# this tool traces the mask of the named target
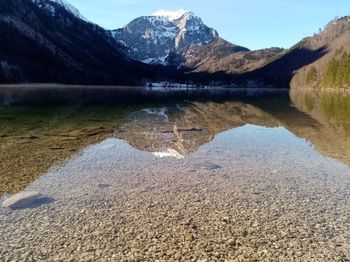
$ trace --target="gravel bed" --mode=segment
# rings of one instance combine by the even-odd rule
[[[13,210],[0,207],[0,261],[318,261],[350,261],[350,171],[348,167],[336,160],[322,156],[306,141],[295,136],[283,128],[267,128],[247,125],[220,134],[215,139],[184,159],[168,158],[157,158],[154,154],[137,150],[120,139],[108,139],[99,144],[88,147],[63,165],[51,169],[43,176],[27,187],[25,191],[36,191],[51,197],[54,201],[36,208]],[[4,200],[9,196],[5,195],[0,200]]]

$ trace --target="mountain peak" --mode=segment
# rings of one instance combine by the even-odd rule
[[[209,27],[203,23],[202,19],[196,16],[190,11],[183,9],[175,11],[160,10],[156,12],[151,16],[143,16],[135,19],[123,28],[112,31],[112,35],[118,42],[127,47],[127,51],[129,56],[134,59],[146,63],[167,65],[172,64],[178,66],[180,58],[180,50],[187,46],[205,45],[219,38],[218,32],[214,29]]]
[[[165,17],[169,19],[170,21],[174,21],[179,19],[185,15],[187,14],[191,14],[193,13],[185,9],[181,9],[174,11],[169,11],[161,9],[152,14],[152,16],[156,16]]]

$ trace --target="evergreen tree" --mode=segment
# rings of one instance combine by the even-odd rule
[[[312,66],[308,71],[306,77],[306,82],[308,85],[313,83],[317,81],[317,70],[315,66]]]
[[[338,69],[338,62],[334,57],[329,63],[327,67],[326,72],[324,78],[324,84],[329,87],[334,86],[337,73]]]
[[[339,60],[338,60],[334,58],[330,61],[327,67],[323,80],[324,80],[324,84],[328,87],[341,88],[349,87],[350,85],[350,54],[344,52]]]

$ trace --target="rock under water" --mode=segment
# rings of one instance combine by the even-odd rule
[[[2,206],[6,208],[15,209],[13,210],[19,209],[34,208],[49,203],[53,201],[53,199],[43,195],[42,194],[38,192],[33,191],[31,192],[23,192],[16,194],[9,198],[4,201],[3,200]]]

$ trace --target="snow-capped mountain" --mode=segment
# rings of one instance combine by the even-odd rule
[[[55,15],[57,6],[58,7],[63,8],[70,13],[75,16],[81,19],[86,21],[86,19],[80,14],[79,10],[65,0],[31,0],[32,2],[41,8],[43,8],[49,11],[50,11],[51,14]]]
[[[203,45],[207,44],[219,38],[218,32],[212,28],[208,27],[203,23],[202,19],[187,10],[182,9],[177,11],[170,11],[160,10],[156,12],[151,16],[143,16],[135,19],[123,28],[115,30],[111,32],[116,40],[128,48],[128,55],[132,58],[150,64],[162,64],[166,65],[171,64],[170,60],[175,56],[179,54],[181,49],[185,47]]]

